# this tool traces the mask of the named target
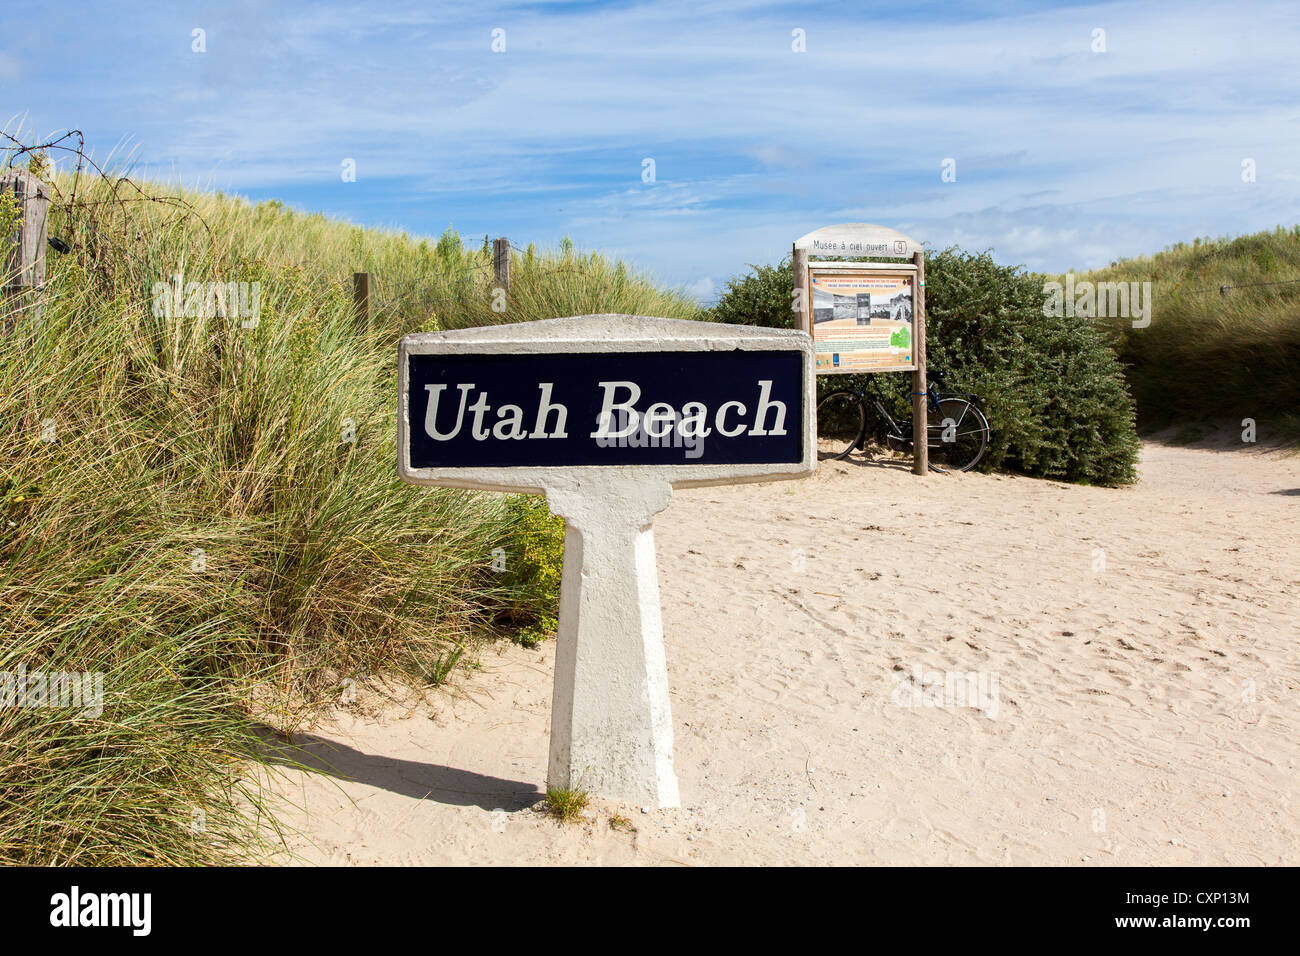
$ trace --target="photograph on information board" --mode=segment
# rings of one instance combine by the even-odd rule
[[[874,272],[819,271],[813,266],[811,278],[816,373],[901,371],[914,368],[913,353],[914,275]]]

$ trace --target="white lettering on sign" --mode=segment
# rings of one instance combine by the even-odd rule
[[[534,438],[568,438],[565,428],[567,420],[567,408],[560,404],[551,402],[553,383],[542,383],[538,386],[541,393],[534,430],[529,437]],[[548,417],[553,411],[557,416],[557,424],[554,432],[548,432],[545,427],[545,423]]]
[[[526,434],[522,426],[524,411],[518,406],[510,403],[497,410],[498,420],[491,428],[491,437],[501,440],[532,438],[566,438],[567,407],[551,401],[553,383],[542,383],[538,385],[541,392],[533,431]],[[459,406],[455,419],[455,427],[448,431],[442,431],[437,428],[438,413],[442,394],[447,387],[446,383],[425,385],[429,398],[424,428],[429,437],[441,441],[453,440],[463,428],[468,396],[477,387],[472,383],[457,383],[456,387],[460,392]],[[471,432],[476,441],[488,440],[489,432],[482,420],[490,408],[485,390],[476,403],[467,407],[473,416]],[[554,431],[547,431],[546,423],[554,412],[556,424]]]
[[[747,433],[755,437],[786,436],[787,403],[771,398],[772,380],[759,380],[754,387],[758,393],[753,420],[747,421],[748,405],[735,399],[721,404],[712,416],[713,428],[704,423],[709,419],[709,409],[701,402],[686,402],[679,412],[666,402],[653,403],[643,414],[636,408],[643,391],[635,381],[599,381],[604,396],[591,437],[600,441],[626,437],[641,429],[652,438],[661,438],[676,430],[683,438],[706,438],[715,430],[725,437],[737,437]],[[425,384],[429,398],[424,423],[425,434],[437,441],[449,441],[457,437],[465,425],[466,413],[470,415],[470,433],[475,440],[567,439],[568,406],[552,400],[553,383],[539,383],[540,394],[531,433],[524,429],[525,411],[519,405],[507,404],[493,410],[487,390],[481,390],[472,405],[469,401],[477,386],[473,383],[458,383],[453,387],[460,393],[452,426],[440,430],[438,424],[442,398],[449,387],[447,383]],[[556,425],[552,430],[546,426],[552,419]],[[622,425],[613,431],[616,418]]]

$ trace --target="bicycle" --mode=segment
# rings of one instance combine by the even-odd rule
[[[842,460],[855,450],[864,449],[868,431],[868,400],[874,407],[879,427],[875,436],[883,438],[886,446],[896,451],[911,452],[913,447],[913,423],[911,418],[895,419],[890,413],[873,377],[864,389],[839,389],[820,399],[817,405],[818,460]],[[987,449],[990,430],[987,419],[976,404],[978,396],[967,393],[939,393],[935,383],[945,380],[942,372],[930,370],[927,384],[927,426],[929,467],[936,472],[968,471],[978,463]]]

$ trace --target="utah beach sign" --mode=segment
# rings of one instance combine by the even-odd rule
[[[676,487],[805,477],[814,471],[814,378],[811,339],[802,332],[624,315],[593,315],[408,336],[400,343],[398,443],[399,473],[408,483],[544,494],[552,511],[565,519],[566,531],[547,785],[662,807],[678,804],[652,524]]]

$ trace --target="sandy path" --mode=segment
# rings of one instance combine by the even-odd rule
[[[734,863],[1300,864],[1296,766],[1300,737],[1297,596],[1300,592],[1300,460],[1254,450],[1217,451],[1146,444],[1139,484],[1117,491],[1005,476],[934,476],[918,482],[901,463],[830,463],[810,481],[679,491],[656,527],[682,809],[651,812],[601,803],[583,825],[561,827],[530,808],[545,777],[553,643],[538,652],[500,645],[482,651],[482,668],[428,703],[365,717],[346,711],[299,743],[356,780],[294,773],[276,786],[297,808],[287,818],[309,836],[293,848],[306,861],[336,863]],[[930,683],[934,674],[976,674],[977,701]],[[631,817],[635,834],[610,829],[612,811]],[[919,668],[922,685],[913,699],[907,683]]]

